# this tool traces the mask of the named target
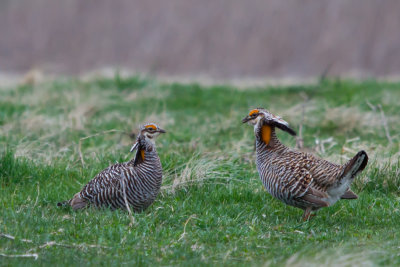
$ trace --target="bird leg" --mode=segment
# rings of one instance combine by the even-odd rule
[[[307,207],[304,211],[303,218],[302,216],[303,221],[308,221],[311,215],[312,207]]]

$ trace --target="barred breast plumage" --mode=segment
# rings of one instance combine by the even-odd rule
[[[142,127],[138,136],[137,141],[130,151],[137,149],[135,158],[128,162],[115,164],[107,168],[98,174],[84,186],[82,190],[78,193],[70,200],[64,203],[69,205],[76,209],[80,209],[92,205],[96,207],[109,207],[113,209],[121,208],[126,209],[128,205],[135,211],[139,212],[144,210],[153,203],[160,190],[162,179],[162,166],[155,147],[154,139],[158,134],[166,132],[154,124],[147,124]]]
[[[283,145],[276,136],[276,128],[279,128],[295,136],[295,133],[284,120],[279,117],[273,115],[264,109],[260,108],[251,111],[247,117],[243,119],[243,122],[248,122],[254,126],[256,141],[256,163],[260,178],[264,186],[271,195],[285,203],[305,210],[303,219],[308,219],[312,210],[316,210],[320,208],[332,205],[341,198],[348,199],[353,199],[358,197],[348,188],[356,176],[364,169],[368,160],[367,154],[361,150],[356,156],[344,165],[338,165],[316,157],[311,154],[293,150]]]

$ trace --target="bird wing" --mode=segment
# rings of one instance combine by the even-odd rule
[[[312,155],[309,155],[314,158],[313,163],[310,170],[314,179],[314,182],[312,186],[314,189],[319,190],[323,192],[326,192],[328,188],[329,188],[337,183],[343,171],[343,166],[335,164],[325,160],[317,158]]]
[[[319,159],[310,154],[296,151],[291,151],[287,153],[287,160],[291,160],[292,164],[287,164],[286,171],[289,173],[283,181],[282,191],[287,191],[285,192],[281,192],[296,200],[303,202],[307,202],[316,207],[323,207],[329,205],[323,199],[328,197],[326,190],[330,186],[336,181],[341,171],[340,166],[321,159]]]
[[[120,186],[120,182],[122,177],[122,172],[123,164],[115,164],[105,169],[95,176],[92,180],[87,183],[81,191],[81,197],[89,201],[95,198],[100,195],[108,194],[114,190],[119,190]]]

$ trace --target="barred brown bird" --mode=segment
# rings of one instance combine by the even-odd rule
[[[304,210],[303,220],[308,220],[312,211],[317,210],[322,207],[331,206],[340,199],[355,199],[359,197],[348,188],[354,179],[366,166],[368,161],[368,157],[365,151],[360,151],[349,161],[343,165],[338,165],[316,157],[311,154],[293,150],[282,144],[277,137],[275,132],[276,128],[283,130],[294,136],[296,135],[295,131],[290,128],[288,123],[281,118],[272,114],[263,108],[258,108],[253,110],[241,121],[254,126],[254,130],[256,139],[256,163],[260,178],[267,191],[274,197],[289,205],[300,208]]]
[[[166,131],[153,124],[147,124],[141,127],[135,144],[132,146],[131,151],[137,150],[135,158],[128,162],[115,164],[107,168],[98,174],[78,193],[70,200],[63,203],[58,203],[59,206],[64,205],[70,205],[75,210],[84,208],[90,205],[97,207],[109,207],[113,209],[121,208],[126,209],[128,204],[134,211],[139,212],[144,210],[153,203],[160,189],[162,180],[162,168],[160,160],[157,153],[154,139],[161,133]]]

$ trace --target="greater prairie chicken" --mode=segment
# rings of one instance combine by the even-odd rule
[[[338,165],[316,157],[311,154],[293,150],[282,144],[277,137],[275,132],[277,127],[278,128],[294,136],[296,135],[295,131],[290,128],[288,123],[281,118],[272,114],[263,108],[253,109],[242,121],[254,126],[254,130],[256,139],[256,165],[261,181],[269,193],[276,198],[287,204],[304,210],[303,220],[308,220],[312,211],[324,207],[331,206],[340,199],[357,199],[357,195],[350,190],[350,185],[354,179],[366,166],[368,161],[368,157],[365,151],[361,151],[344,165]]]
[[[159,192],[162,180],[162,166],[156,150],[155,139],[160,133],[166,133],[163,129],[159,128],[156,124],[147,124],[141,127],[136,142],[132,147],[130,151],[137,150],[136,155],[131,161],[117,164],[111,166],[102,171],[86,184],[80,192],[74,195],[72,199],[62,203],[58,203],[59,206],[64,205],[70,205],[75,210],[84,208],[90,205],[97,207],[109,207],[113,209],[121,208],[126,209],[128,204],[136,213],[142,211],[152,204]]]

